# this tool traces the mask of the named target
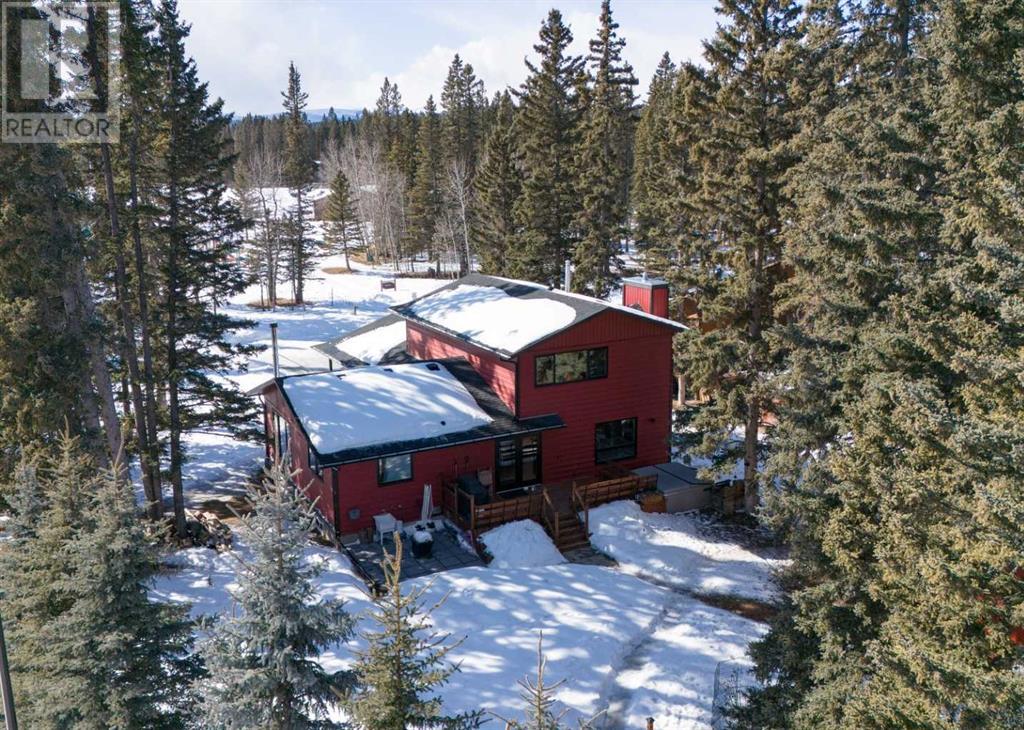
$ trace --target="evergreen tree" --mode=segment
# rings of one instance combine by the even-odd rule
[[[525,678],[519,681],[521,698],[528,707],[523,721],[514,721],[501,718],[505,723],[505,730],[568,730],[568,726],[562,723],[566,710],[556,715],[554,711],[555,700],[554,692],[566,682],[564,678],[550,685],[545,681],[546,661],[543,652],[543,634],[538,640],[536,680]],[[593,727],[593,723],[580,721],[576,727],[580,730],[588,730]]]
[[[603,0],[597,37],[590,42],[589,62],[591,66],[592,84],[583,118],[580,144],[577,161],[577,185],[582,203],[576,221],[580,234],[573,253],[575,268],[573,280],[576,289],[603,298],[613,287],[615,280],[612,268],[626,231],[628,215],[628,183],[631,171],[634,96],[632,86],[637,83],[630,65],[622,60],[621,54],[626,42],[617,35],[618,24],[613,21],[609,0]]]
[[[163,213],[155,221],[153,257],[158,261],[162,293],[156,326],[164,345],[161,375],[165,378],[169,451],[169,476],[172,488],[176,530],[179,539],[186,536],[182,471],[185,456],[181,433],[201,425],[218,424],[238,429],[249,422],[254,408],[251,400],[216,376],[231,367],[239,367],[239,357],[255,353],[254,347],[235,345],[227,340],[229,331],[248,324],[217,310],[229,296],[242,291],[248,282],[234,258],[235,237],[244,226],[236,204],[225,195],[225,179],[232,160],[227,153],[224,133],[228,123],[221,100],[209,103],[206,85],[199,81],[195,62],[185,55],[184,42],[187,29],[179,20],[176,3],[171,0],[162,4],[157,14],[159,56],[162,69],[161,143],[156,150],[164,183],[153,191],[152,203]]]
[[[433,97],[429,97],[426,103],[423,119],[420,123],[416,156],[416,172],[414,182],[409,194],[407,239],[409,244],[409,253],[426,253],[429,260],[433,260],[435,254],[434,239],[437,222],[441,212],[442,198],[440,175],[441,171],[441,150],[440,123]]]
[[[26,527],[0,545],[0,611],[3,615],[11,673],[20,721],[24,727],[56,728],[72,726],[76,718],[64,704],[54,705],[52,694],[61,692],[67,678],[54,654],[56,650],[48,628],[74,605],[75,595],[73,589],[74,564],[67,559],[67,552],[81,523],[81,501],[96,485],[95,468],[90,460],[82,456],[79,439],[65,431],[60,437],[56,454],[48,461],[39,477],[46,485],[44,506],[36,518],[21,513],[16,520]],[[30,472],[22,471],[23,480],[15,485],[15,492],[31,493],[35,488]]]
[[[234,596],[241,613],[220,618],[201,648],[210,676],[197,687],[203,696],[204,727],[229,729],[258,727],[279,730],[337,727],[326,717],[338,694],[349,680],[345,672],[329,673],[316,661],[320,652],[351,637],[353,623],[340,600],[318,598],[314,581],[324,566],[304,560],[304,554],[315,515],[313,506],[292,486],[280,463],[268,469],[262,488],[249,491],[255,510],[242,519],[241,534],[252,551],[251,557],[241,561]]]
[[[362,243],[362,229],[355,212],[355,203],[349,182],[343,171],[339,170],[332,183],[325,213],[327,224],[325,232],[325,239],[336,251],[339,246],[344,255],[346,269],[351,270],[349,259],[349,249],[350,245]]]
[[[667,51],[662,57],[649,85],[647,99],[636,127],[633,177],[631,191],[631,200],[635,218],[633,235],[642,257],[645,271],[661,276],[668,270],[670,241],[666,240],[664,228],[666,199],[671,197],[674,191],[673,180],[675,163],[670,144],[673,92],[678,72]]]
[[[301,78],[293,63],[289,63],[288,86],[282,94],[285,111],[285,143],[283,170],[285,180],[295,201],[294,207],[290,210],[288,231],[291,242],[291,254],[289,265],[293,288],[294,302],[301,305],[304,301],[303,292],[305,279],[312,270],[315,242],[311,235],[309,225],[312,218],[312,204],[309,198],[309,193],[315,178],[315,165],[309,150],[309,130],[304,111],[307,105],[308,95],[301,87]]]
[[[92,298],[83,268],[87,245],[76,221],[82,201],[74,190],[75,171],[71,155],[57,145],[0,145],[0,228],[3,238],[0,247],[0,471],[9,476],[21,444],[52,442],[65,423],[99,453],[103,447],[98,376],[105,376],[109,387],[104,351],[98,350],[102,374],[93,367],[93,351],[99,348],[100,323],[91,310]]]
[[[518,164],[516,135],[514,124],[514,109],[510,93],[504,90],[499,97],[497,110],[486,142],[484,154],[476,180],[478,207],[474,222],[474,238],[479,255],[481,271],[488,274],[505,276],[511,273],[511,259],[517,234],[513,212],[521,191],[522,179]]]
[[[160,569],[157,549],[137,518],[132,485],[111,472],[100,477],[91,492],[81,495],[85,503],[81,524],[59,555],[71,568],[56,588],[72,602],[69,608],[43,627],[41,638],[47,645],[46,663],[54,679],[40,689],[50,716],[64,718],[68,727],[133,730],[137,728],[188,728],[194,703],[189,688],[201,665],[191,652],[192,632],[188,605],[158,603],[149,599],[148,591]]]
[[[448,655],[457,645],[445,644],[447,637],[430,634],[429,611],[423,611],[422,598],[429,585],[403,593],[400,582],[402,543],[398,540],[393,555],[386,555],[382,563],[386,583],[384,593],[375,600],[375,610],[368,616],[380,629],[362,633],[369,647],[357,652],[353,669],[357,687],[347,696],[344,707],[354,725],[361,730],[405,730],[409,728],[470,728],[480,726],[480,713],[467,713],[455,716],[444,716],[436,692],[458,668],[448,662]]]
[[[522,193],[515,204],[514,215],[519,234],[513,253],[513,270],[516,276],[550,285],[559,284],[564,261],[570,257],[575,236],[573,227],[579,207],[573,173],[578,141],[580,109],[579,88],[582,84],[582,58],[566,54],[572,35],[560,12],[552,9],[540,29],[540,42],[533,47],[540,58],[539,65],[527,60],[528,77],[516,94],[520,100],[515,132],[520,144],[519,154],[523,176]]]
[[[11,509],[11,518],[5,531],[15,540],[25,539],[34,536],[46,504],[46,498],[40,482],[38,456],[23,454],[14,470],[12,482],[7,491],[7,502]]]
[[[482,113],[487,104],[483,82],[477,79],[471,65],[465,62],[456,54],[449,68],[441,96],[442,117],[441,121],[442,169],[438,174],[443,181],[443,197],[444,229],[448,232],[451,247],[457,252],[461,275],[469,272],[473,253],[470,232],[474,225],[477,203],[475,197],[475,182],[482,136]]]
[[[693,230],[687,231],[680,244],[677,290],[696,293],[702,321],[715,323],[710,331],[690,330],[681,337],[678,365],[695,387],[716,393],[710,404],[688,415],[701,452],[731,466],[740,455],[743,459],[747,511],[757,509],[761,443],[759,439],[765,413],[773,398],[772,374],[780,368],[782,352],[771,336],[775,315],[776,285],[784,277],[781,265],[785,175],[793,161],[788,145],[795,132],[789,88],[798,67],[799,4],[785,0],[766,2],[730,0],[719,7],[724,19],[713,39],[704,46],[715,90],[707,95],[709,125],[694,152],[701,177],[683,202],[684,214],[694,219]],[[732,440],[733,429],[742,432],[742,443]]]

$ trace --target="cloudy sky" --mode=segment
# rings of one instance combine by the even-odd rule
[[[439,95],[448,64],[456,51],[473,66],[490,94],[507,85],[518,85],[525,75],[524,56],[531,53],[541,23],[552,5],[559,7],[575,35],[574,52],[583,53],[596,28],[600,1],[462,0],[179,0],[181,16],[193,26],[187,48],[198,63],[201,77],[209,81],[212,93],[224,98],[228,109],[237,113],[277,113],[280,109],[280,90],[284,87],[288,61],[296,62],[312,108],[372,108],[385,75],[398,83],[405,105],[420,110],[429,94]],[[715,31],[714,0],[613,0],[613,12],[627,43],[625,56],[634,66],[643,92],[662,53],[667,49],[675,60],[699,60],[702,40]]]

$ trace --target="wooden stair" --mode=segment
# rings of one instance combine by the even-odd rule
[[[590,546],[589,534],[587,533],[583,524],[575,514],[558,514],[559,525],[556,546],[561,553]]]

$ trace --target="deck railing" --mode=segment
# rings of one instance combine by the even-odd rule
[[[478,531],[482,531],[505,523],[523,519],[540,520],[542,495],[537,493],[515,498],[497,500],[481,504],[477,502],[476,497],[453,482],[444,485],[442,489],[442,506],[445,514],[460,527],[476,535]]]
[[[476,497],[463,489],[455,482],[449,482],[442,485],[442,507],[446,515],[461,528],[476,536],[480,532],[505,523],[525,519],[531,519],[545,526],[557,542],[560,532],[559,509],[551,495],[552,487],[520,497],[496,500],[482,504],[477,502]],[[593,482],[568,485],[573,512],[581,515],[588,535],[589,533],[589,509],[604,503],[621,499],[631,499],[640,492],[653,487],[656,483],[656,477],[644,477],[631,475]]]

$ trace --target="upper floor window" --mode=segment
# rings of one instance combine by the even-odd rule
[[[601,348],[572,351],[540,356],[535,357],[535,384],[539,386],[575,382],[606,377],[608,372],[608,348]]]

